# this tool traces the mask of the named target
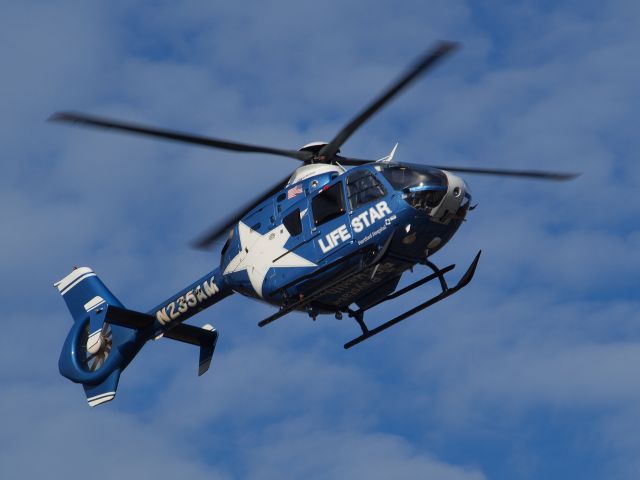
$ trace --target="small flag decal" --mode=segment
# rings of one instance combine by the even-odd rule
[[[303,193],[303,190],[301,185],[297,185],[287,191],[287,199],[289,200],[293,198],[298,195]]]

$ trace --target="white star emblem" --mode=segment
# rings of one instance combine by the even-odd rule
[[[229,263],[223,273],[225,275],[246,270],[253,288],[262,299],[262,288],[266,274],[270,268],[314,267],[317,265],[283,247],[291,236],[283,225],[278,226],[263,235],[252,229],[242,222],[238,222],[238,229],[241,250]]]

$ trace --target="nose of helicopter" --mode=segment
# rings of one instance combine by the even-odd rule
[[[447,197],[450,197],[454,199],[461,199],[462,204],[465,198],[469,199],[470,195],[470,190],[468,185],[465,180],[461,177],[448,171],[444,171],[448,181],[448,186]]]
[[[470,190],[467,184],[460,176],[445,170],[428,166],[404,164],[382,172],[388,180],[401,188],[403,193],[402,199],[421,214],[412,216],[412,222],[405,227],[406,234],[402,241],[405,254],[420,256],[426,250],[430,256],[444,246],[453,236],[465,218],[470,205],[471,197]]]
[[[394,187],[403,193],[403,199],[417,210],[426,212],[429,217],[439,223],[448,223],[451,218],[463,218],[466,213],[466,209],[471,197],[468,185],[462,178],[448,171],[429,166],[412,164],[397,164],[384,167],[379,170]]]
[[[471,195],[470,190],[466,182],[459,176],[445,170],[443,172],[447,178],[447,190],[440,204],[431,213],[433,218],[446,221],[451,218],[463,220],[466,214],[468,205],[471,199]]]

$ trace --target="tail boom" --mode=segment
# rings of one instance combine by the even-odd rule
[[[156,321],[155,330],[155,335],[161,335],[166,331],[170,329],[177,324],[183,322],[187,319],[232,294],[233,290],[227,285],[219,269],[216,269],[196,281],[160,304],[150,311],[149,314],[155,316]]]

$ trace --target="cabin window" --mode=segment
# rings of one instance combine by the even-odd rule
[[[347,182],[348,195],[351,209],[354,210],[363,205],[385,196],[386,192],[382,184],[370,170],[361,170],[349,176]]]
[[[299,235],[302,231],[302,224],[300,216],[300,209],[296,208],[296,209],[286,215],[283,219],[283,224],[291,236],[295,236]]]
[[[312,199],[312,207],[315,225],[318,226],[326,222],[336,218],[345,213],[344,199],[342,189],[342,183],[339,182],[331,186],[325,188],[317,195]]]

